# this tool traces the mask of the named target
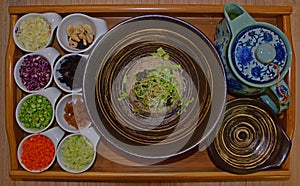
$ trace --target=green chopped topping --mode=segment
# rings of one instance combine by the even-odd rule
[[[119,92],[121,95],[118,99],[118,101],[121,101],[127,98],[128,97],[128,93],[127,93],[124,91],[120,89],[119,88]]]
[[[83,169],[89,165],[92,162],[94,154],[94,149],[92,145],[89,140],[85,137],[81,135],[73,135],[65,140],[63,144],[62,143],[61,151],[63,158],[64,166],[69,169],[72,170],[79,171]]]
[[[152,56],[155,57],[161,58],[165,60],[169,60],[169,54],[161,47],[159,47],[156,52],[151,53]]]
[[[194,101],[194,97],[193,97],[189,100],[186,98],[182,98],[180,104],[179,102],[179,106],[183,107],[183,111],[186,112],[186,108]]]
[[[135,83],[133,89],[134,89],[134,93],[137,98],[143,105],[147,107],[151,110],[152,109],[156,110],[165,106],[173,104],[175,100],[181,98],[178,91],[179,85],[173,74],[171,69],[176,69],[181,66],[175,65],[176,66],[170,65],[171,68],[167,67],[159,67],[153,70],[149,71],[145,77]]]
[[[126,74],[123,78],[122,84],[126,84],[127,82],[127,80],[128,78]]]
[[[181,65],[163,65],[165,66],[160,66],[152,70],[145,71],[144,77],[138,79],[135,75],[133,78],[135,83],[133,87],[134,94],[139,101],[146,107],[147,107],[151,110],[156,110],[166,106],[172,105],[177,99],[180,99],[179,84],[174,76],[173,71],[181,69]],[[165,60],[169,60],[169,55],[161,46],[155,52],[151,53],[151,57],[156,57]],[[178,106],[186,107],[195,100],[193,97],[190,101],[184,98],[179,101]],[[123,90],[118,89],[120,96],[117,100],[121,101],[127,98],[129,94]],[[124,76],[122,84],[126,84],[128,76]]]

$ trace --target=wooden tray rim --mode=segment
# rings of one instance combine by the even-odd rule
[[[5,93],[6,103],[5,101],[6,113],[6,127],[10,150],[10,154],[15,153],[16,146],[10,138],[15,137],[13,131],[9,130],[9,126],[14,122],[10,119],[15,116],[12,110],[13,106],[7,100],[13,99],[13,94],[17,88],[13,86],[14,81],[13,76],[10,72],[13,72],[14,64],[13,57],[16,47],[12,38],[12,29],[19,15],[31,12],[46,12],[69,13],[75,12],[88,13],[123,13],[127,14],[134,13],[154,13],[191,14],[198,14],[204,17],[210,17],[215,14],[223,14],[224,5],[194,5],[178,4],[174,5],[164,4],[154,5],[149,4],[145,5],[82,5],[78,6],[74,5],[24,6],[9,6],[10,22],[10,34],[7,48],[5,70],[5,86],[6,88]],[[11,158],[11,169],[9,174],[12,179],[39,180],[55,180],[59,179],[64,180],[82,180],[89,181],[93,180],[104,181],[112,181],[116,180],[125,181],[138,181],[151,180],[155,181],[166,180],[187,180],[191,181],[195,180],[210,181],[222,180],[226,181],[241,180],[288,179],[291,175],[289,168],[289,156],[283,167],[277,170],[263,171],[247,175],[236,175],[221,171],[205,172],[206,171],[190,172],[163,172],[159,171],[143,172],[118,172],[90,171],[80,174],[80,176],[61,171],[47,171],[40,174],[33,174],[26,171],[18,169],[18,163]],[[293,10],[291,6],[246,6],[244,8],[252,15],[264,17],[273,17],[278,16],[282,23],[283,31],[292,43],[290,23],[290,16]],[[291,122],[290,131],[285,131],[292,140],[295,126],[295,106],[293,102],[287,112],[287,121]],[[290,70],[286,78],[289,83],[294,85],[295,81],[294,71],[295,67],[294,56],[293,57],[293,62]],[[293,100],[295,99],[295,89],[292,85],[291,90]]]

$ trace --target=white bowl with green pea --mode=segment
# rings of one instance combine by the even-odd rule
[[[21,99],[17,106],[15,113],[16,120],[20,128],[26,132],[31,133],[38,133],[44,131],[49,128],[52,124],[55,118],[54,107],[56,101],[62,92],[57,89],[58,88],[52,87],[38,93],[34,93],[27,95]]]

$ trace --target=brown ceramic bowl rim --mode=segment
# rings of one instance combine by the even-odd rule
[[[114,146],[130,154],[147,158],[166,158],[181,154],[197,146],[204,149],[212,141],[216,134],[223,116],[223,113],[225,109],[226,95],[226,83],[224,70],[219,57],[211,41],[199,30],[190,24],[180,19],[168,16],[158,15],[146,15],[132,18],[122,22],[107,32],[97,44],[91,53],[84,74],[83,93],[88,112],[95,125],[95,127],[107,141],[111,142]],[[159,154],[159,150],[154,148],[153,152],[158,154],[148,154],[135,149],[137,148],[128,144],[118,143],[117,139],[112,139],[110,136],[110,132],[101,124],[103,118],[100,116],[95,103],[96,96],[95,91],[96,82],[99,69],[103,67],[107,53],[112,50],[113,47],[124,40],[121,39],[133,33],[154,28],[164,30],[170,30],[175,33],[188,39],[192,43],[184,43],[187,45],[195,47],[197,55],[195,55],[194,51],[183,49],[186,52],[191,56],[201,58],[196,60],[199,65],[208,76],[209,84],[212,94],[212,98],[211,111],[208,120],[208,127],[200,140],[191,139],[193,144],[187,147],[182,148],[175,152],[163,154]]]

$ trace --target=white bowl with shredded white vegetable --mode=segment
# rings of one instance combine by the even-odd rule
[[[48,46],[53,42],[54,32],[56,28],[62,19],[60,15],[56,13],[48,12],[50,13],[45,13],[41,14],[37,13],[29,13],[19,18],[14,27],[13,34],[13,38],[16,45],[22,50],[26,52],[33,52],[44,48]]]
[[[92,127],[87,129],[80,134],[71,134],[65,137],[61,142],[58,147],[57,156],[57,160],[60,167],[64,170],[71,173],[81,173],[87,171],[92,166],[95,161],[96,157],[96,148],[100,137],[99,136]]]

